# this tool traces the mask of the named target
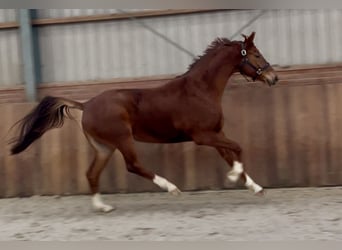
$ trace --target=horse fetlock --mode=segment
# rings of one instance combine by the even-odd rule
[[[242,163],[235,161],[234,162],[232,169],[232,170],[227,173],[227,178],[232,182],[237,182],[240,176],[243,172],[243,170]]]
[[[228,174],[227,172],[227,178],[232,182],[237,182],[240,176],[240,174],[232,173],[231,174],[231,170]]]

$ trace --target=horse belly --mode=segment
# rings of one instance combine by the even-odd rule
[[[191,137],[184,132],[176,129],[169,126],[147,126],[141,127],[133,126],[133,135],[135,139],[135,140],[143,142],[165,143],[176,143],[180,142],[191,141]]]

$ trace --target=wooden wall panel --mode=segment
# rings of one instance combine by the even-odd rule
[[[278,69],[281,80],[277,86],[270,88],[259,83],[247,84],[241,76],[236,75],[227,87],[223,101],[225,120],[225,131],[228,137],[240,143],[244,151],[245,168],[256,181],[266,187],[284,187],[342,185],[342,108],[342,67],[337,65],[313,68]],[[68,120],[63,128],[50,131],[19,156],[9,156],[6,141],[10,138],[8,131],[15,121],[24,116],[36,104],[28,103],[17,103],[14,97],[14,101],[0,104],[1,121],[0,126],[0,197],[27,196],[35,194],[83,194],[89,192],[85,172],[93,157],[93,153],[82,133],[78,124]],[[225,163],[213,149],[203,146],[196,146],[190,142],[186,143],[168,145],[137,143],[138,152],[142,162],[146,167],[171,180],[183,190],[216,189],[242,187],[229,183],[225,178],[228,168]],[[122,81],[92,84],[60,84],[44,85],[39,88],[39,96],[50,94],[74,98],[79,100],[88,98],[106,89],[126,87],[153,87],[164,83],[169,77],[164,78],[135,80],[126,82]],[[157,187],[148,181],[134,175],[127,173],[122,156],[117,151],[110,161],[101,178],[101,189],[104,193],[125,192],[160,191]],[[21,94],[23,90],[9,90],[8,92]],[[1,90],[0,94],[5,95],[7,90]]]

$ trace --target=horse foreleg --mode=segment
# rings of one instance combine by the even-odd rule
[[[150,171],[142,167],[138,160],[136,152],[134,148],[133,138],[132,137],[128,137],[119,144],[118,148],[119,150],[122,154],[125,160],[127,168],[128,171],[132,173],[140,176],[150,180],[161,188],[165,190],[174,195],[176,195],[180,194],[180,190],[174,184],[170,182],[166,179],[153,173]]]
[[[242,160],[242,150],[240,146],[235,142],[227,138],[226,137],[223,132],[218,133],[204,133],[198,134],[193,137],[195,143],[201,145],[205,145],[215,147],[220,154],[226,162],[230,165],[232,169],[227,173],[227,178],[233,182],[237,182],[240,178],[244,182],[245,186],[256,194],[264,194],[263,189],[260,185],[256,184],[252,178],[244,171]]]
[[[247,188],[252,191],[256,194],[263,194],[263,189],[260,185],[256,184],[252,178],[244,171],[243,165],[241,160],[236,160],[236,157],[234,157],[234,153],[235,155],[237,154],[233,150],[224,148],[224,149],[220,148],[216,148],[220,154],[232,168],[227,174],[227,178],[232,182],[236,182],[240,179],[242,180]]]

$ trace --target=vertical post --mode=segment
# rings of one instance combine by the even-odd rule
[[[39,84],[41,81],[41,68],[40,53],[39,40],[38,31],[39,27],[37,26],[31,26],[32,28],[33,49],[34,60],[35,70],[36,83]],[[38,14],[36,9],[31,9],[30,12],[31,16],[31,20],[36,19],[38,18]]]
[[[38,40],[34,37],[34,33],[32,28],[31,19],[31,11],[28,9],[20,9],[19,12],[20,37],[21,41],[22,55],[24,67],[24,79],[26,95],[27,100],[32,102],[36,101],[37,97],[37,75],[39,78],[39,73],[37,62],[37,58],[38,53],[37,52],[38,48],[35,44]]]

